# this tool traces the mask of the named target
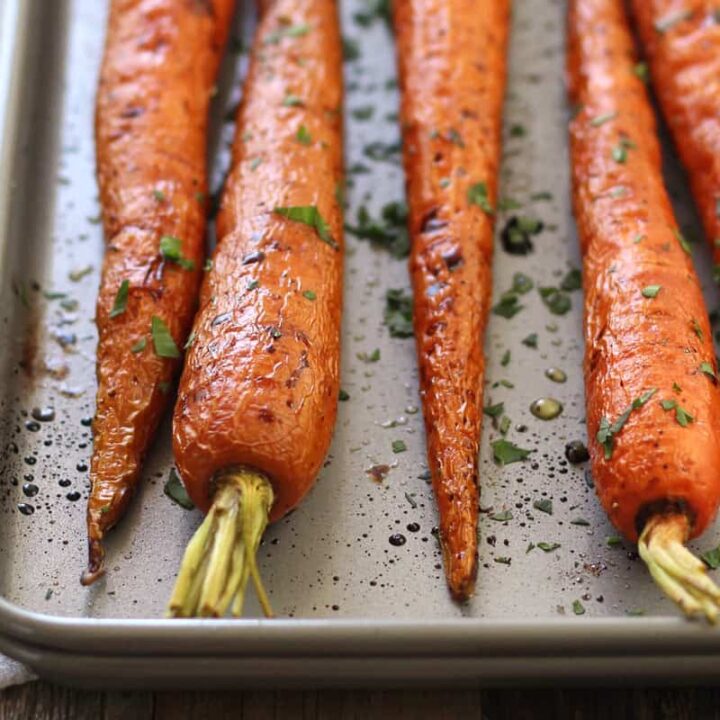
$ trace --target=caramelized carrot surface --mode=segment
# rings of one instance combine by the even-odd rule
[[[123,515],[139,478],[142,462],[171,392],[170,387],[195,309],[204,248],[206,175],[206,137],[208,108],[233,9],[234,0],[112,0],[97,97],[96,116],[97,170],[104,228],[107,246],[96,313],[99,338],[97,357],[98,384],[91,477],[92,488],[88,505],[89,567],[82,581],[89,584],[101,574],[104,554],[102,538]]]
[[[679,230],[663,185],[655,122],[644,85],[635,72],[636,58],[621,0],[573,0],[570,5],[568,67],[570,94],[577,111],[570,125],[574,205],[584,262],[587,421],[594,482],[600,498],[613,523],[628,538],[635,541],[653,515],[676,514],[686,518],[689,536],[699,535],[714,518],[720,497],[720,393],[708,316],[688,245]]]
[[[501,117],[505,85],[509,0],[395,0],[394,13],[402,95],[401,117],[412,245],[410,267],[414,291],[414,320],[429,463],[440,516],[440,535],[448,584],[453,597],[463,600],[472,594],[477,571],[478,465],[484,371],[483,340],[492,287],[493,223],[500,152]]]
[[[632,4],[640,36],[649,59],[653,85],[667,123],[673,135],[677,149],[688,172],[692,189],[703,223],[707,239],[714,251],[715,277],[720,282],[720,6],[716,0],[633,0]]]

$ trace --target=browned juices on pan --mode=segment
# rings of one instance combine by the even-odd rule
[[[338,195],[342,174],[342,58],[335,0],[276,0],[267,3],[256,37],[243,102],[239,111],[232,163],[218,219],[218,245],[202,287],[201,306],[194,325],[194,340],[188,351],[174,417],[174,451],[180,473],[193,501],[206,512],[213,500],[215,474],[239,465],[262,472],[271,481],[275,497],[270,519],[277,519],[298,503],[312,485],[324,461],[333,434],[339,389],[339,374],[343,225]],[[280,208],[299,217],[295,220],[279,213]]]
[[[172,346],[157,348],[155,341],[166,326],[177,348],[182,348],[193,317],[203,259],[205,219],[207,113],[233,10],[234,0],[112,0],[98,90],[96,112],[97,171],[107,247],[96,314],[99,337],[97,360],[98,384],[91,477],[92,489],[88,505],[89,567],[82,582],[91,583],[102,571],[104,533],[122,517],[138,480],[142,462],[169,396],[169,386],[179,362]],[[170,257],[161,253],[161,237],[169,238]]]
[[[654,88],[679,153],[687,170],[696,203],[701,215],[707,239],[713,248],[716,280],[720,281],[720,4],[715,0],[633,0],[634,13],[641,38],[649,59]]]
[[[714,518],[720,499],[720,393],[708,315],[687,242],[679,232],[663,183],[655,121],[643,82],[635,72],[636,59],[622,0],[570,0],[568,74],[575,115],[570,125],[574,207],[584,260],[585,318],[585,382],[589,444],[595,488],[613,524],[629,539],[635,542],[655,581],[689,614],[704,614],[713,623],[719,618],[720,590],[707,575],[703,563],[683,546],[687,539],[701,533]]]
[[[440,535],[448,584],[454,598],[463,600],[472,594],[477,571],[478,465],[484,371],[483,339],[491,295],[491,266],[493,251],[493,211],[497,190],[510,0],[396,0],[394,7],[402,97],[401,114],[412,246],[410,264],[414,293],[414,319],[429,462],[440,515]]]

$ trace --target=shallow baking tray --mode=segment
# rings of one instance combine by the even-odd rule
[[[512,423],[507,437],[533,452],[527,462],[498,467],[489,444],[501,435],[487,418],[482,443],[481,565],[477,596],[464,607],[447,598],[434,529],[436,518],[427,478],[413,341],[391,337],[382,322],[386,289],[408,287],[406,264],[367,242],[348,235],[342,384],[350,399],[341,403],[335,442],[316,488],[300,509],[269,530],[259,557],[279,621],[261,621],[252,601],[245,620],[172,622],[160,619],[184,547],[200,517],[174,504],[162,491],[172,465],[166,422],[146,464],[142,486],[128,516],[108,542],[109,574],[89,590],[77,583],[85,559],[84,518],[94,387],[94,302],[103,247],[94,177],[93,102],[108,3],[91,0],[3,0],[0,18],[0,456],[0,648],[53,679],[84,684],[306,685],[415,682],[708,681],[720,676],[720,634],[682,620],[658,593],[631,547],[617,541],[596,500],[586,468],[565,461],[564,444],[585,437],[581,375],[581,291],[571,292],[572,311],[552,316],[535,289],[523,297],[524,310],[512,320],[493,314],[488,331],[487,404],[502,402]],[[544,221],[534,252],[524,257],[507,255],[499,243],[494,265],[496,298],[523,271],[539,286],[556,285],[579,263],[569,201],[563,61],[564,3],[557,0],[515,0],[501,193],[523,205],[498,217],[498,235],[508,216],[521,212]],[[346,65],[347,106],[348,225],[356,225],[361,206],[376,218],[387,203],[404,199],[398,154],[397,97],[392,39],[382,19],[373,19],[364,0],[341,2],[348,57]],[[220,186],[233,127],[227,119],[238,100],[253,18],[247,2],[239,15],[214,107],[213,186]],[[699,237],[683,179],[669,153],[668,179],[683,226]],[[565,411],[554,421],[541,421],[529,413],[530,402],[548,395],[562,402]],[[709,257],[699,242],[695,255],[709,289]],[[544,374],[552,366],[567,372],[567,382],[555,383]],[[696,549],[715,547],[718,533],[707,533]],[[388,465],[384,481],[374,482],[371,470]],[[559,543],[561,547],[545,553],[538,543]],[[393,442],[401,439],[408,450],[394,454]]]

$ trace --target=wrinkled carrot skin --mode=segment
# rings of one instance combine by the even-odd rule
[[[500,156],[502,108],[506,74],[506,54],[509,20],[508,0],[395,0],[394,9],[402,97],[401,112],[411,245],[410,269],[414,290],[414,320],[429,463],[440,516],[440,533],[448,585],[455,599],[467,599],[473,592],[477,570],[478,484],[478,458],[481,427],[484,368],[483,340],[491,294],[491,266],[493,251],[493,216],[468,200],[470,187],[485,182],[489,204],[495,204]]]
[[[216,472],[241,464],[263,472],[271,479],[276,497],[270,519],[277,519],[298,504],[314,482],[327,453],[335,424],[339,386],[340,325],[342,297],[342,211],[337,198],[342,175],[342,53],[336,3],[332,0],[276,0],[268,4],[258,28],[235,139],[232,164],[218,219],[218,245],[202,287],[201,306],[194,325],[195,340],[187,354],[174,417],[174,450],[178,468],[191,498],[204,512],[210,508],[214,489],[212,479]],[[316,206],[338,247],[325,243],[313,227],[273,213],[275,207]],[[294,37],[282,35],[283,28],[309,26],[308,33]],[[309,145],[297,139],[302,125],[310,136]]]
[[[639,33],[649,59],[654,89],[682,160],[688,172],[695,201],[702,218],[706,236],[714,251],[714,264],[720,268],[720,7],[716,0],[634,0],[632,4]]]
[[[204,253],[207,115],[212,90],[231,20],[235,0],[112,0],[96,105],[97,170],[104,228],[107,245],[96,312],[99,340],[97,355],[98,382],[91,475],[92,488],[87,513],[90,557],[88,581],[100,570],[103,555],[101,541],[106,531],[122,517],[139,477],[143,459],[169,397],[169,386],[179,361],[156,356],[150,332],[152,315],[163,319],[180,349],[183,345],[193,318]],[[196,264],[193,272],[163,261],[158,248],[163,234],[181,239],[183,255]],[[110,315],[119,289],[124,280],[130,281],[126,311],[111,319]],[[130,349],[145,337],[146,348],[134,354]]]
[[[720,393],[717,382],[699,369],[704,361],[717,371],[706,308],[690,255],[683,249],[661,174],[661,157],[655,122],[644,85],[633,71],[636,58],[621,0],[571,0],[569,18],[568,73],[571,99],[578,111],[570,125],[574,207],[584,260],[585,320],[585,380],[589,445],[596,490],[613,524],[633,542],[650,514],[679,508],[690,516],[692,537],[701,533],[714,518],[720,497],[720,446],[716,430],[720,422]],[[632,411],[624,427],[616,434],[610,460],[596,437],[603,416],[613,423],[633,401],[655,387],[658,391],[645,405]],[[695,419],[685,428],[679,424],[674,410],[664,411],[661,400],[674,400]],[[628,151],[625,163],[613,159],[613,150],[624,140]],[[661,287],[655,298],[644,297],[641,290],[655,284]]]

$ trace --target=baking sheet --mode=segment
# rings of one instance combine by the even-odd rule
[[[697,636],[654,587],[632,547],[619,541],[597,502],[585,466],[572,466],[563,457],[566,442],[585,438],[581,367],[581,291],[571,292],[572,310],[561,317],[548,312],[535,288],[521,299],[525,309],[511,320],[493,314],[488,328],[486,405],[502,401],[511,423],[506,439],[533,451],[528,461],[503,467],[494,464],[490,443],[502,436],[486,417],[481,454],[482,508],[478,593],[468,605],[454,605],[446,591],[434,529],[436,518],[427,472],[413,340],[391,338],[382,320],[387,288],[408,288],[406,263],[349,234],[347,251],[342,377],[349,400],[341,403],[335,440],[317,486],[302,507],[268,531],[258,558],[276,613],[287,618],[340,621],[351,635],[333,636],[332,623],[304,626],[308,632],[327,626],[327,648],[375,625],[378,643],[394,627],[393,642],[432,627],[452,645],[442,622],[457,619],[472,639],[492,631],[498,647],[510,638],[541,651],[550,636],[527,634],[533,626],[568,634],[578,646],[612,628],[651,646],[658,633],[671,643]],[[185,545],[199,522],[199,513],[179,508],[162,491],[172,465],[167,420],[145,465],[142,486],[125,520],[108,538],[108,576],[87,590],[77,582],[85,561],[84,520],[91,438],[88,423],[93,412],[95,332],[93,316],[103,245],[94,175],[93,107],[107,3],[90,0],[4,0],[2,38],[14,38],[15,54],[4,58],[2,91],[8,93],[4,110],[0,258],[0,595],[23,610],[69,619],[135,620],[160,618]],[[529,256],[508,256],[498,241],[495,262],[495,299],[511,286],[514,272],[526,273],[538,286],[555,285],[580,262],[570,209],[563,65],[564,1],[515,0],[500,195],[523,206],[498,217],[498,233],[512,214],[541,218],[545,226]],[[403,201],[403,177],[394,147],[399,140],[393,47],[387,25],[369,12],[366,0],[340,2],[348,48],[358,47],[359,57],[346,63],[347,221],[354,226],[361,206],[376,218],[387,203]],[[213,184],[217,190],[227,165],[232,124],[225,121],[238,100],[253,20],[249,2],[239,15],[214,107]],[[42,621],[2,605],[0,620],[7,634],[26,624],[25,641],[72,644],[82,623]],[[148,651],[177,630],[176,623],[116,624],[93,626],[100,634],[124,627]],[[682,174],[671,164],[668,179],[682,227],[700,239]],[[532,400],[552,395],[565,406],[560,418],[539,420],[528,411]],[[699,241],[694,254],[706,284],[710,308],[718,304],[709,282],[710,257]],[[238,623],[225,637],[225,653],[233,649],[251,623]],[[553,383],[544,372],[556,366],[568,373],[566,383]],[[369,471],[378,464],[391,466],[383,483],[374,482]],[[719,534],[709,531],[696,548],[716,547]],[[32,409],[53,408],[53,420],[35,420]],[[211,638],[227,622],[200,623]],[[394,454],[392,444],[401,439],[408,450]],[[393,546],[389,538],[400,533],[406,543]],[[251,595],[248,616],[260,614]],[[537,333],[537,349],[522,342]],[[703,651],[715,650],[715,640],[707,639]],[[538,543],[561,545],[546,553]],[[377,363],[362,360],[378,349]]]

